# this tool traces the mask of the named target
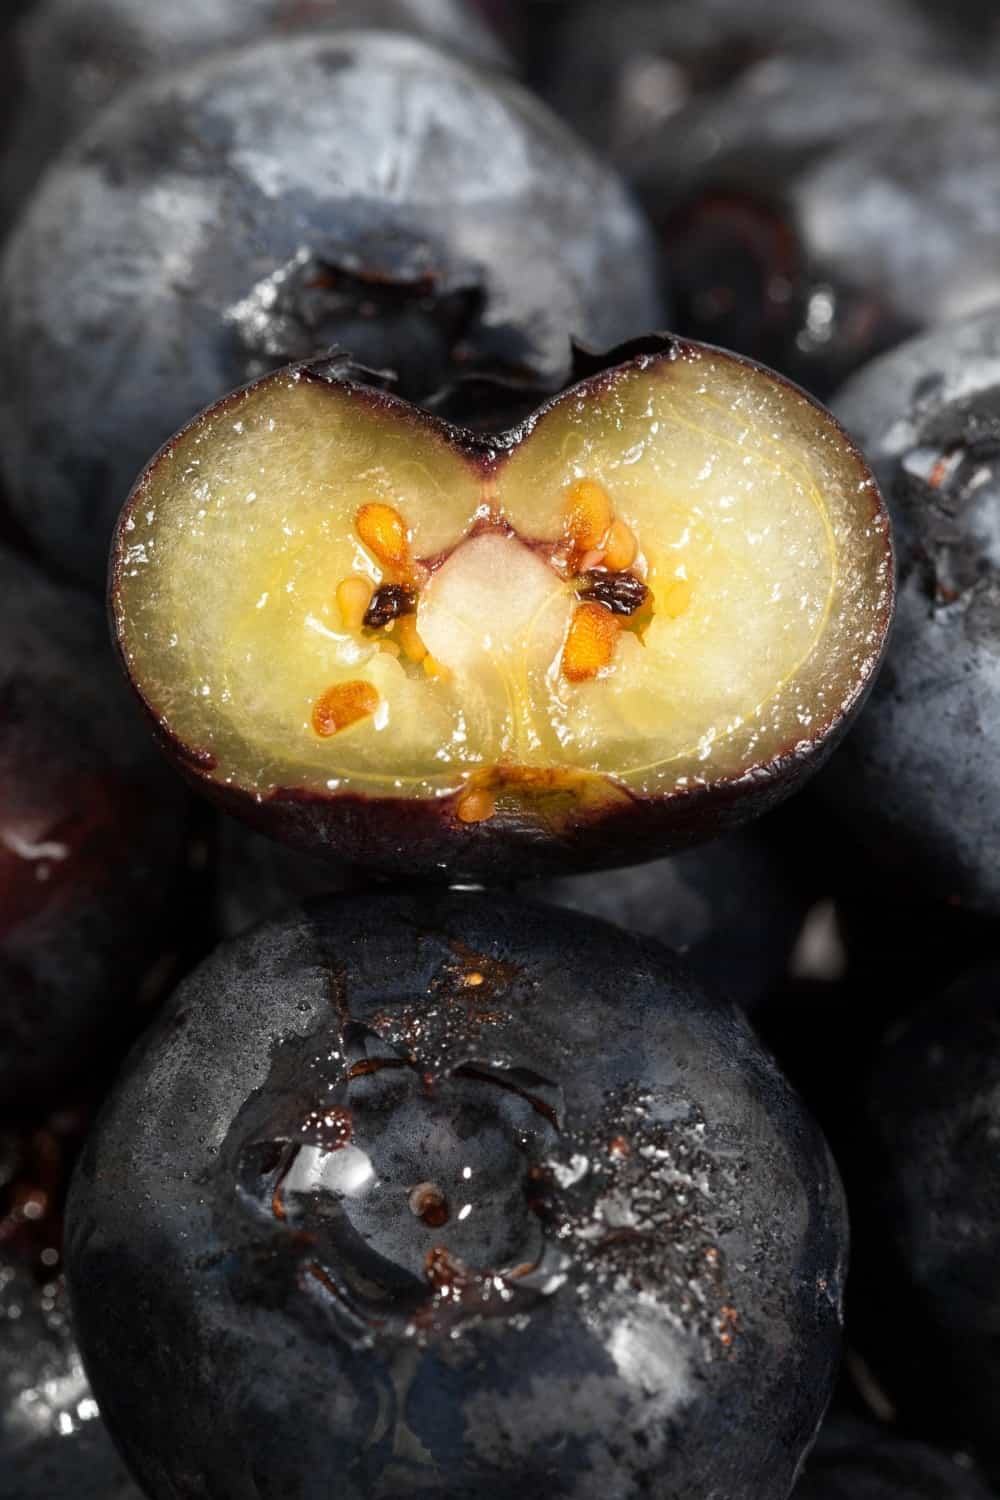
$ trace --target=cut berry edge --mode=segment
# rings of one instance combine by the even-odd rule
[[[121,516],[113,545],[110,594],[115,635],[132,684],[179,761],[212,789],[264,801],[423,800],[446,804],[457,829],[513,819],[522,833],[539,803],[545,832],[598,818],[609,808],[768,780],[789,782],[829,749],[875,677],[892,617],[894,584],[889,518],[863,456],[828,412],[781,376],[724,351],[658,335],[621,348],[517,427],[491,436],[452,426],[356,378],[340,363],[295,365],[247,386],[206,411],[163,448],[142,475]]]

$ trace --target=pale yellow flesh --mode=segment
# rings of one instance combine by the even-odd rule
[[[854,696],[877,648],[889,582],[885,536],[855,457],[827,416],[776,381],[721,358],[704,355],[620,373],[585,395],[571,394],[544,415],[521,446],[491,469],[478,468],[412,415],[356,392],[284,374],[191,428],[152,472],[123,539],[118,624],[137,685],[177,739],[216,758],[215,775],[266,796],[275,786],[440,796],[495,766],[597,771],[651,793],[736,773],[802,741]],[[571,682],[562,668],[564,645],[577,600],[574,584],[539,545],[564,539],[568,488],[580,478],[598,480],[639,545],[633,570],[652,591],[652,616],[641,631],[622,630],[609,667],[590,681]],[[376,586],[390,576],[358,537],[357,511],[374,502],[392,506],[406,522],[412,558],[438,562],[420,587],[416,628],[443,675],[379,649],[392,635],[345,629],[336,601],[337,584],[358,574]],[[337,683],[369,682],[379,695],[376,712],[329,737],[317,735],[311,718],[316,701]]]

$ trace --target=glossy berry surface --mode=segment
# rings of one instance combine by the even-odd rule
[[[196,1480],[213,1500],[258,1496],[448,1496],[701,1497],[738,1490],[748,1500],[785,1496],[825,1404],[836,1360],[846,1233],[839,1183],[824,1144],[736,1009],[707,997],[668,951],[594,921],[495,896],[371,894],[324,903],[221,949],[182,986],[134,1057],[79,1167],[70,1204],[67,1261],[82,1347],[106,1420],[153,1500],[182,1495]]]
[[[620,182],[535,101],[506,78],[490,77],[412,38],[352,32],[264,42],[149,81],[113,107],[48,173],[8,242],[0,271],[0,312],[6,331],[0,358],[0,468],[12,508],[46,560],[95,584],[104,578],[112,522],[149,455],[201,407],[269,369],[341,346],[360,364],[393,373],[402,396],[447,407],[448,393],[467,375],[500,379],[519,412],[529,391],[557,389],[571,370],[570,338],[599,347],[659,325],[661,302],[645,227]]]
[[[291,367],[207,410],[152,462],[123,513],[115,537],[111,599],[118,644],[132,682],[172,756],[200,788],[257,826],[302,847],[397,876],[401,861],[436,878],[502,880],[649,858],[729,827],[776,802],[822,761],[858,709],[878,665],[892,609],[891,539],[882,502],[860,455],[824,411],[771,373],[713,350],[657,336],[613,352],[586,377],[519,427],[491,438],[445,425],[326,366]]]
[[[29,564],[0,552],[0,1119],[28,1102],[38,1106],[73,1072],[101,1057],[106,1047],[129,1037],[140,1023],[142,993],[149,1000],[158,965],[174,940],[171,907],[185,854],[186,800],[172,777],[164,774],[127,694],[121,694],[102,611],[85,595],[51,586]]]
[[[878,862],[921,882],[933,896],[995,916],[1000,910],[1000,869],[995,856],[1000,833],[1000,772],[990,749],[1000,724],[998,530],[1000,519],[1000,320],[986,313],[907,343],[860,373],[839,395],[835,407],[872,461],[893,516],[899,571],[897,619],[886,667],[858,732],[830,767],[829,794]]]
[[[201,62],[207,55],[265,37],[291,35],[304,31],[368,28],[417,35],[485,66],[503,66],[503,53],[488,29],[477,24],[473,13],[458,0],[267,0],[174,0],[171,5],[156,6],[133,0],[39,0],[13,30],[5,65],[11,72],[12,122],[0,155],[0,206],[8,223],[58,150],[75,140],[123,90],[156,73]]]
[[[1000,1298],[995,1271],[1000,1247],[1000,1175],[996,1147],[1000,1126],[1000,969],[995,962],[974,970],[890,1035],[866,1082],[861,1120],[863,1149],[858,1175],[857,1330],[887,1390],[911,1430],[969,1448],[995,1484],[1000,1476],[1000,1444],[996,1422],[996,1392],[1000,1383]]]

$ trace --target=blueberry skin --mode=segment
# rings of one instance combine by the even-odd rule
[[[325,902],[222,948],[184,983],[135,1053],[76,1172],[67,1221],[67,1267],[81,1347],[106,1420],[152,1500],[310,1499],[380,1497],[617,1500],[654,1493],[662,1500],[785,1500],[827,1401],[838,1351],[847,1223],[838,1178],[825,1144],[735,1006],[710,999],[668,951],[595,921],[496,895],[380,893]],[[413,1187],[438,1186],[429,1208]]]
[[[47,560],[95,584],[103,578],[112,524],[139,470],[162,443],[201,408],[267,370],[340,344],[359,364],[396,371],[398,393],[449,413],[442,395],[464,375],[501,375],[531,389],[531,408],[571,373],[570,337],[599,348],[659,325],[661,304],[648,233],[620,183],[532,98],[503,77],[490,78],[409,37],[352,32],[270,41],[149,82],[125,98],[49,171],[8,243],[0,269],[0,314],[6,331],[0,361],[0,468],[14,512]],[[512,415],[522,415],[526,399],[521,388]]]
[[[0,1500],[143,1500],[142,1493],[129,1476],[100,1419],[69,1324],[67,1301],[61,1277],[54,1272],[50,1281],[40,1283],[22,1267],[0,1262],[0,1477]]]
[[[958,1462],[951,1455],[866,1422],[840,1416],[825,1423],[793,1495],[793,1500],[992,1500],[992,1493],[970,1465]]]
[[[521,895],[595,916],[632,932],[652,937],[681,954],[702,983],[752,1010],[782,978],[813,893],[810,882],[794,869],[770,831],[757,824],[665,859],[623,869],[521,883]],[[232,819],[224,818],[220,829],[217,895],[219,935],[231,939],[261,921],[274,918],[303,898],[361,888],[371,880],[354,867],[311,856],[256,833]]]
[[[103,613],[88,596],[50,584],[30,565],[0,550],[0,1118],[10,1118],[17,1105],[43,1106],[71,1073],[89,1068],[114,1040],[131,1039],[139,1025],[139,989],[174,937],[173,902],[185,852],[187,797],[151,747],[143,722],[122,687]]]
[[[174,0],[169,6],[150,5],[140,0],[41,0],[12,31],[4,67],[13,70],[13,118],[0,161],[0,222],[6,227],[50,160],[126,88],[156,73],[202,61],[208,54],[265,37],[319,30],[341,30],[362,27],[417,35],[483,66],[504,66],[504,53],[496,40],[458,0],[311,0],[306,6],[294,0]]]
[[[904,0],[814,0],[807,6],[792,0],[700,0],[696,7],[687,0],[626,0],[612,8],[600,0],[584,0],[584,4],[563,7],[562,32],[543,58],[541,84],[546,97],[587,139],[625,163],[631,150],[650,133],[693,101],[711,98],[760,63],[783,65],[811,59],[836,58],[840,64],[860,56],[941,61],[942,32]]]
[[[876,54],[849,59],[786,56],[757,63],[727,86],[680,109],[630,153],[629,175],[656,228],[675,294],[677,326],[689,336],[729,347],[770,364],[823,398],[869,359],[936,322],[992,304],[1000,295],[994,256],[993,169],[1000,143],[1000,120],[990,86],[963,71]]]
[[[809,881],[784,856],[768,829],[758,825],[645,865],[530,883],[522,888],[525,894],[609,921],[628,930],[654,938],[681,954],[701,983],[753,1011],[783,976],[813,893]]]
[[[1000,911],[1000,768],[992,749],[1000,732],[1000,318],[995,311],[933,331],[870,365],[845,386],[833,404],[838,416],[866,452],[892,513],[899,573],[897,612],[886,663],[855,733],[836,754],[817,784],[879,864],[918,883],[930,896],[995,917]]]
[[[1000,1128],[1000,967],[996,962],[975,969],[892,1034],[872,1067],[860,1101],[863,1149],[857,1165],[858,1253],[855,1334],[911,1430],[971,1449],[994,1486],[1000,1481],[1000,1425],[996,1422],[1000,1377],[1000,1292],[996,1270],[1000,1251],[1000,1165],[996,1146]]]

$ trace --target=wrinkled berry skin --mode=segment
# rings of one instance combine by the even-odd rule
[[[152,81],[122,100],[49,171],[7,245],[0,271],[0,313],[6,330],[0,362],[0,467],[13,510],[48,561],[96,584],[104,575],[112,525],[141,466],[171,434],[203,406],[270,369],[339,344],[361,365],[396,372],[396,392],[448,414],[447,393],[464,375],[506,376],[534,393],[559,388],[571,370],[571,336],[599,348],[659,324],[660,302],[647,232],[619,182],[531,98],[504,77],[491,78],[411,38],[357,32],[267,42]]]
[[[136,1052],[79,1165],[68,1210],[67,1265],[81,1345],[107,1422],[152,1500],[175,1500],[199,1487],[206,1500],[396,1496],[538,1500],[548,1497],[784,1500],[827,1400],[837,1355],[846,1230],[841,1189],[823,1141],[734,1006],[708,998],[667,950],[594,921],[498,896],[380,894],[323,902],[221,949],[183,984]]]
[[[171,940],[172,901],[185,851],[186,798],[150,748],[142,722],[121,689],[102,611],[87,596],[54,587],[26,563],[0,551],[0,1118],[10,1118],[16,1106],[50,1100],[69,1074],[89,1066],[113,1038],[130,1035],[139,1022],[139,990]]]
[[[855,734],[837,753],[819,784],[872,854],[883,865],[919,882],[930,895],[995,917],[1000,911],[1000,768],[993,750],[1000,728],[1000,320],[994,312],[929,333],[871,365],[843,388],[834,406],[870,460],[890,508],[897,548],[898,606],[886,664]]]
[[[1000,1430],[996,1422],[1000,1369],[1000,1292],[997,1275],[1000,1237],[1000,967],[995,962],[974,970],[890,1036],[870,1073],[862,1095],[858,1217],[856,1335],[905,1422],[915,1432],[970,1449],[994,1485],[1000,1480]]]
[[[278,36],[309,30],[367,28],[414,34],[485,66],[503,66],[503,52],[489,32],[456,0],[286,0],[174,0],[170,5],[151,5],[144,0],[41,0],[12,32],[5,68],[11,68],[15,79],[13,121],[0,164],[0,210],[5,227],[50,160],[126,88],[158,72],[200,62],[211,53],[271,35]]]
[[[906,1440],[890,1430],[841,1415],[825,1423],[793,1495],[793,1500],[991,1500],[991,1493],[971,1466],[923,1443]]]

